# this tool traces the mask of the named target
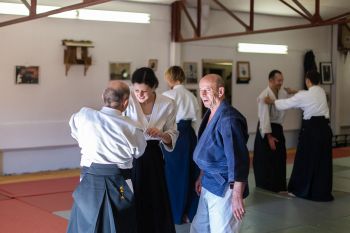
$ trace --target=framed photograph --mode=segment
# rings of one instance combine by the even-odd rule
[[[238,61],[237,64],[237,78],[236,83],[249,83],[251,77],[250,70],[250,63],[247,61]]]
[[[16,84],[38,84],[39,82],[39,67],[37,66],[16,66],[15,68],[16,72],[15,81]]]
[[[130,71],[131,63],[110,63],[109,67],[110,69],[110,80],[130,80]]]
[[[158,60],[156,59],[149,59],[148,63],[148,67],[152,69],[153,71],[157,71],[158,65]]]
[[[183,64],[183,68],[185,75],[187,85],[188,84],[196,84],[198,82],[197,67],[197,63],[195,62],[184,62]]]
[[[320,65],[321,83],[324,84],[331,84],[333,83],[332,66],[331,62],[321,62]]]

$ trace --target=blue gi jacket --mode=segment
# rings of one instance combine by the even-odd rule
[[[227,101],[223,101],[218,108],[208,125],[207,125],[210,114],[210,110],[207,111],[201,124],[198,135],[199,140],[194,153],[194,160],[204,174],[202,178],[202,186],[209,191],[218,196],[223,197],[226,190],[230,182],[238,181],[247,183],[249,170],[249,153],[246,144],[249,136],[247,132],[247,125],[245,117],[237,110],[230,105]],[[245,189],[244,197],[248,196],[248,183]]]

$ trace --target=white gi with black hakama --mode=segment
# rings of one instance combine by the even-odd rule
[[[175,119],[176,111],[174,101],[167,97],[162,95],[157,95],[152,110],[148,120],[143,111],[133,91],[130,96],[129,103],[125,114],[140,125],[145,132],[149,128],[156,128],[162,132],[168,134],[171,138],[171,146],[164,145],[159,138],[153,138],[145,133],[145,137],[147,141],[147,146],[142,156],[134,160],[132,172],[132,179],[136,205],[138,233],[175,233],[175,227],[173,222],[168,192],[164,172],[164,160],[160,144],[163,144],[165,150],[172,151],[175,146],[178,135]]]
[[[303,121],[299,136],[299,140],[292,173],[288,186],[288,191],[299,197],[316,201],[330,201],[334,199],[332,195],[332,131],[329,125],[329,110],[325,92],[319,85],[313,85],[306,91],[300,91],[292,97],[284,100],[276,100],[275,104],[278,109],[299,108],[303,109]]]
[[[279,110],[273,105],[269,105],[264,102],[265,97],[269,96],[272,99],[284,99],[288,97],[287,92],[283,89],[278,90],[277,97],[270,87],[268,87],[262,91],[257,100],[258,102],[258,118],[259,118],[254,145],[254,149],[253,164],[256,187],[268,190],[274,192],[286,191],[287,187],[286,180],[286,152],[285,137],[284,137],[282,124],[285,117],[286,111]],[[277,150],[272,150],[270,147],[267,134],[269,134],[278,140],[275,144]]]

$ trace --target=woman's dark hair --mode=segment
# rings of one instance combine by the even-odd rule
[[[314,85],[318,85],[320,83],[321,77],[320,73],[315,70],[310,70],[312,71],[308,71],[306,74],[305,78],[310,80],[310,82]]]
[[[154,72],[151,68],[146,67],[142,67],[134,71],[133,75],[132,73],[132,78],[131,80],[132,84],[137,83],[141,84],[145,84],[147,85],[151,88],[157,88],[159,83],[157,78]]]

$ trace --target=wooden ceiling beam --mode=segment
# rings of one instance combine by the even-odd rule
[[[211,0],[213,1],[218,5],[227,13],[232,17],[240,24],[244,27],[246,31],[250,29],[250,27],[237,16],[230,10],[218,0]]]
[[[37,11],[37,0],[31,0],[30,11],[30,15],[35,15]]]
[[[178,6],[183,3],[186,0],[182,0],[172,3],[172,26],[172,40],[176,42],[184,42],[204,40],[246,35],[262,33],[266,33],[299,29],[315,27],[328,25],[350,23],[350,12],[345,13],[328,19],[327,20],[323,20],[320,15],[320,0],[315,0],[315,14],[311,16],[311,13],[307,11],[305,7],[300,4],[297,0],[293,0],[302,10],[302,12],[289,4],[284,0],[278,0],[289,7],[296,12],[301,16],[309,21],[309,23],[291,26],[285,26],[273,28],[268,28],[264,29],[254,30],[254,20],[255,16],[254,7],[254,0],[250,0],[249,25],[248,25],[241,20],[230,10],[226,6],[221,7],[223,10],[234,18],[246,29],[245,31],[221,34],[203,36],[198,30],[189,15],[188,10],[184,11],[189,18],[192,22],[191,24],[195,35],[191,38],[184,38],[181,32],[181,26],[182,8]],[[199,9],[198,8],[197,15],[197,21],[198,23],[202,15],[198,13]],[[200,9],[201,7],[201,1],[198,1],[197,3]],[[218,0],[211,0],[215,2],[222,5]]]
[[[350,19],[341,19],[341,20],[329,22],[306,24],[291,26],[281,27],[266,29],[257,30],[240,32],[231,33],[223,34],[211,35],[207,36],[203,36],[199,38],[183,38],[179,41],[176,42],[188,42],[202,40],[216,39],[221,38],[238,36],[255,34],[264,33],[268,33],[275,32],[292,30],[308,28],[322,26],[328,25],[339,24],[349,23]]]
[[[297,0],[292,0],[304,13],[308,18],[313,18],[313,16],[301,3]]]
[[[29,9],[27,10],[31,10],[31,5],[26,1],[28,0],[21,0],[21,2]]]
[[[0,22],[0,27],[6,26],[14,24],[28,21],[32,20],[46,17],[51,15],[60,13],[72,10],[75,10],[87,7],[104,3],[112,1],[110,0],[83,0],[82,2],[75,4],[63,7],[53,10],[46,12],[45,12],[38,14],[34,13],[29,15],[29,16],[22,17],[11,20]],[[36,8],[36,0],[35,0],[31,3],[35,2],[31,7],[35,6],[35,10]],[[21,0],[24,1],[26,0]]]
[[[311,22],[312,21],[311,18],[310,18],[306,15],[291,5],[284,0],[280,0],[280,2],[281,2],[297,13],[304,18]]]

